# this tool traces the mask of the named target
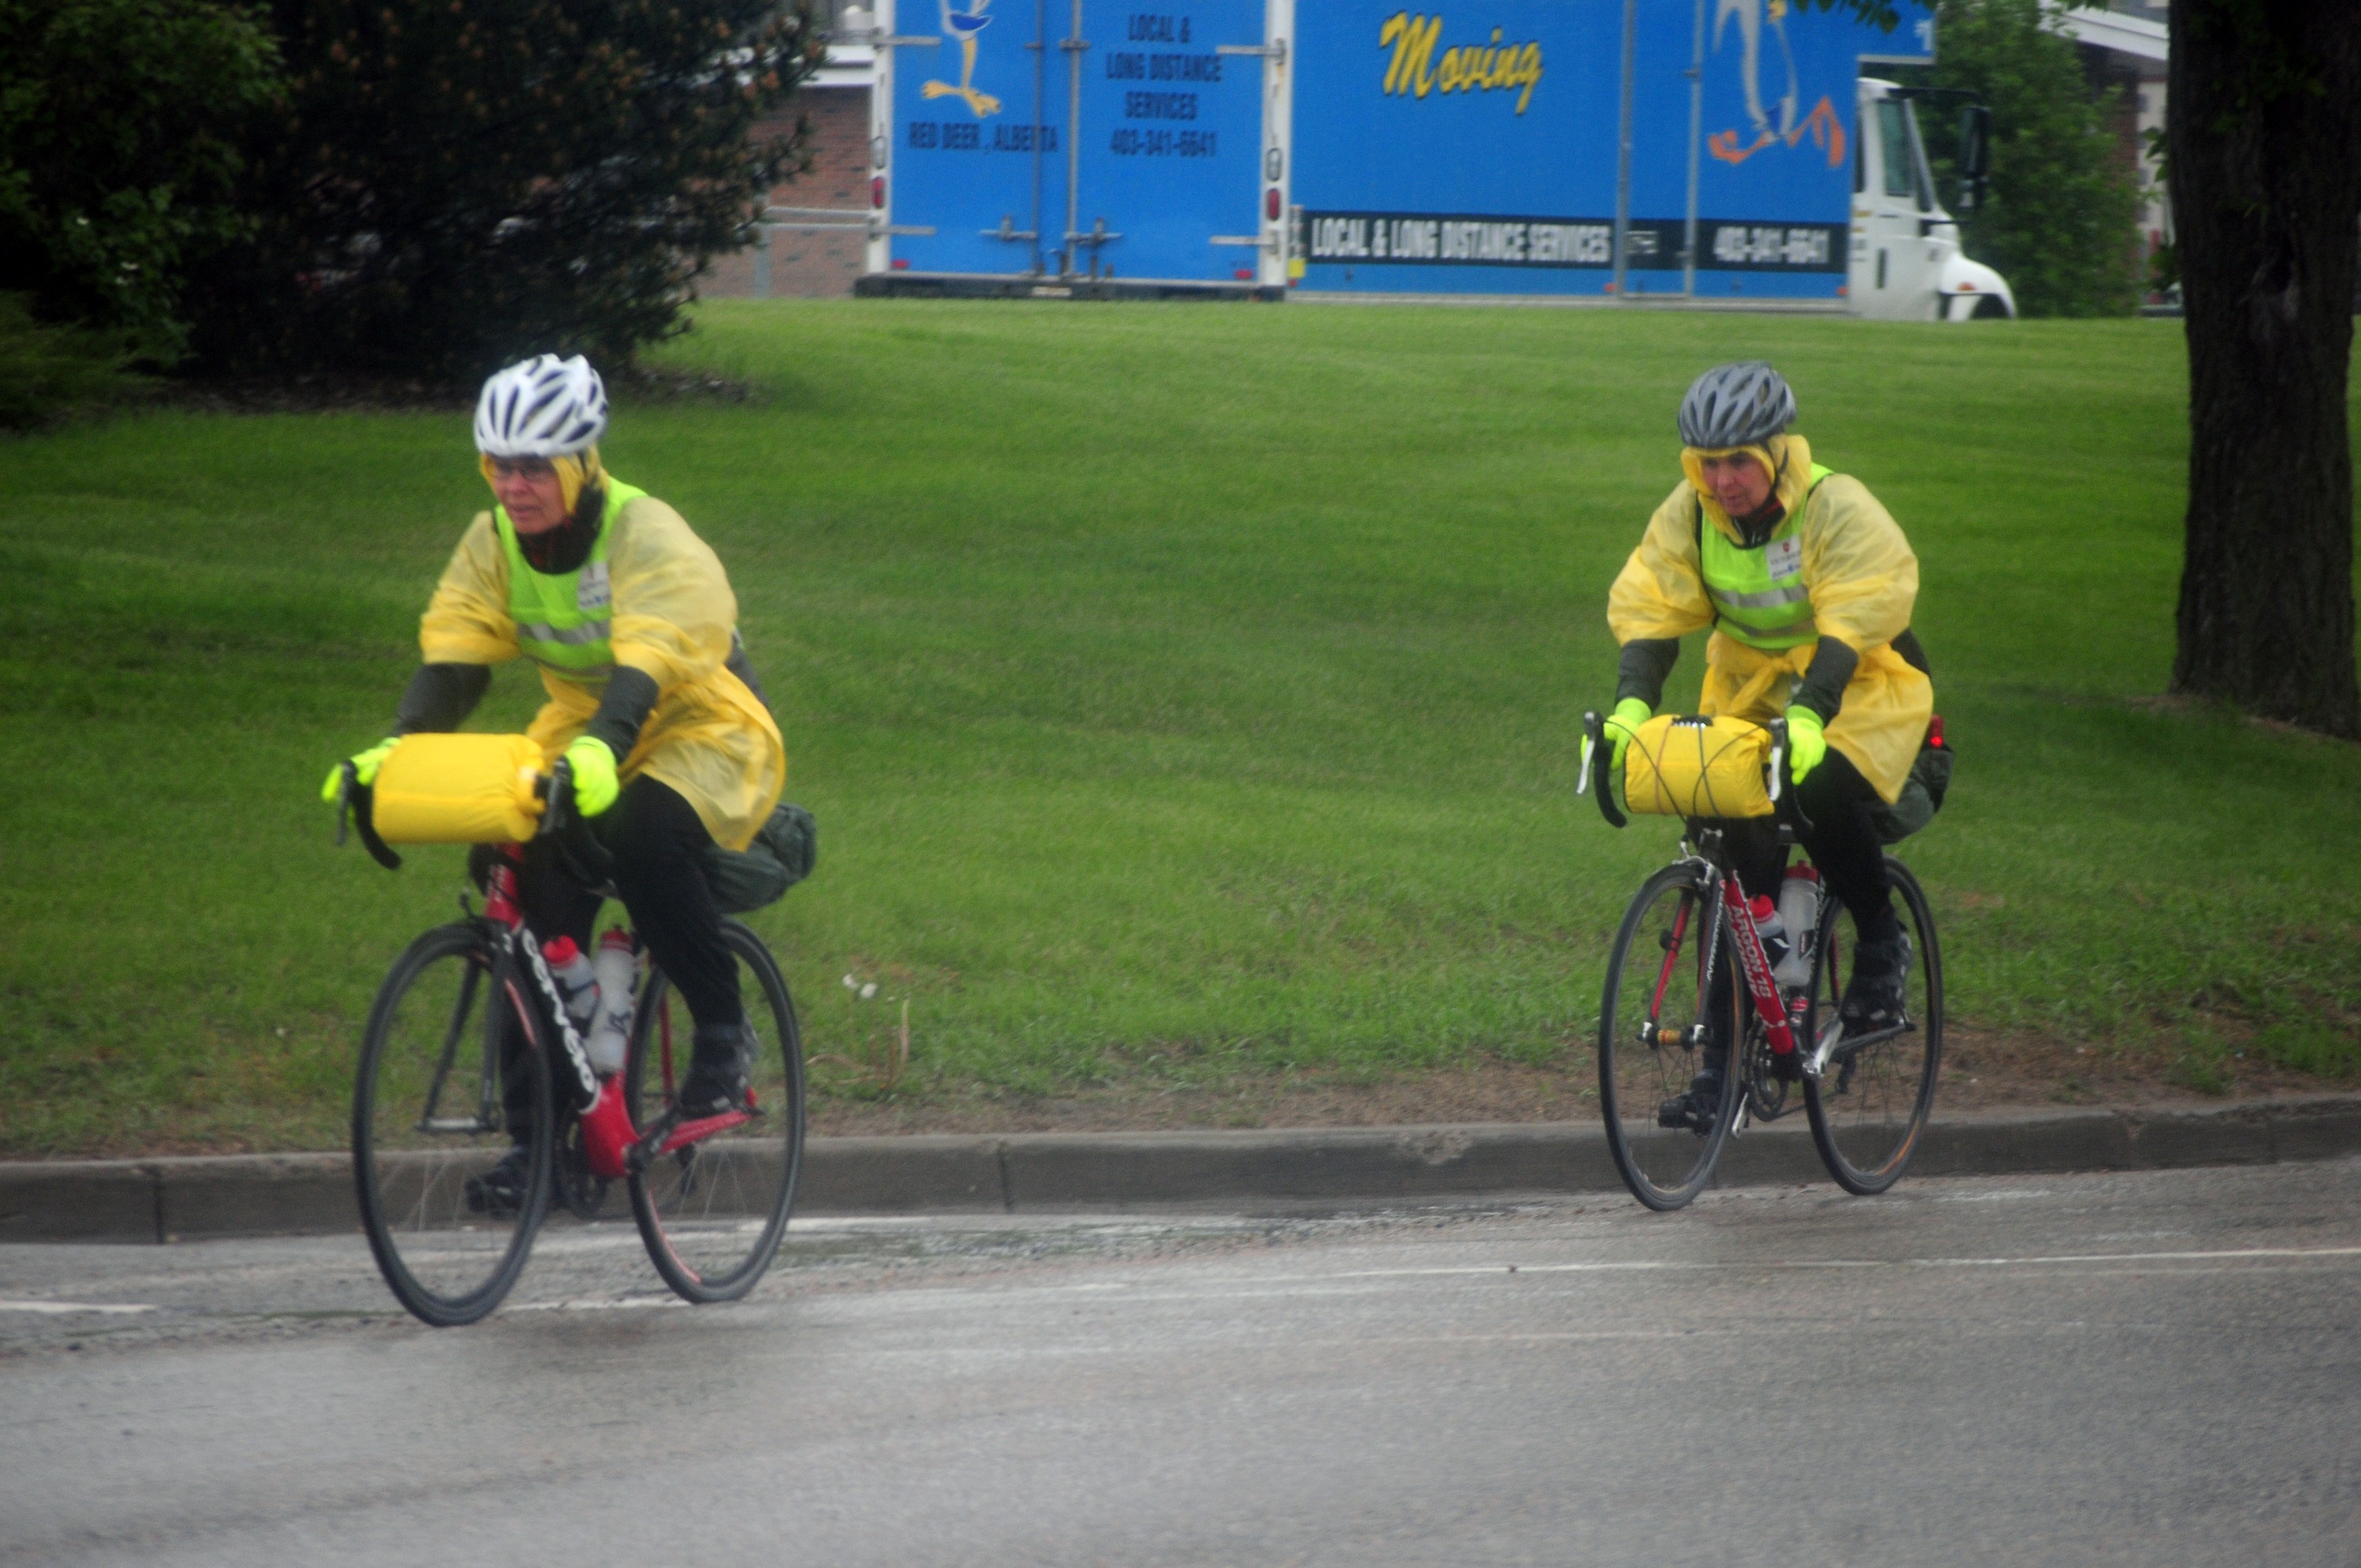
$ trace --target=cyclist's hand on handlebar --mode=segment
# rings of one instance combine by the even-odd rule
[[[1648,703],[1635,696],[1624,698],[1617,704],[1602,728],[1611,745],[1610,773],[1619,778],[1622,772],[1626,750],[1638,728],[1653,717],[1653,709]]]
[[[572,741],[564,756],[570,766],[575,807],[584,818],[601,815],[614,804],[620,790],[615,754],[605,741],[585,735]]]
[[[384,761],[400,742],[401,737],[390,737],[348,759],[355,771],[356,783],[365,787],[372,785]],[[324,803],[334,805],[337,801],[343,780],[344,762],[332,768],[324,784],[321,794]]]
[[[1800,784],[1826,756],[1828,746],[1824,732],[1824,722],[1817,710],[1797,704],[1785,708],[1784,716],[1787,729],[1789,778]]]

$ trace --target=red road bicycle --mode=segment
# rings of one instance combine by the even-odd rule
[[[553,1204],[585,1221],[597,1217],[613,1182],[626,1182],[632,1214],[655,1269],[676,1293],[696,1303],[736,1299],[753,1288],[777,1252],[793,1205],[805,1133],[802,1047],[791,999],[776,962],[757,935],[734,918],[722,923],[761,1045],[751,1077],[747,1111],[683,1121],[672,1103],[688,1056],[667,979],[643,958],[623,1069],[600,1076],[515,898],[515,845],[492,856],[480,914],[461,895],[462,919],[423,932],[393,964],[372,1005],[361,1051],[351,1124],[354,1173],[364,1227],[383,1277],[407,1310],[434,1327],[475,1322],[493,1310],[514,1285]],[[610,898],[609,858],[571,807],[570,771],[562,760],[544,783],[541,838],[555,840],[568,875]],[[347,765],[336,840],[349,817],[371,853],[390,869],[401,863],[369,822],[369,795]],[[522,1168],[495,1173],[513,1147],[523,1151]]]
[[[1724,825],[1710,819],[1686,819],[1678,859],[1649,877],[1630,905],[1612,946],[1596,1041],[1601,1106],[1610,1152],[1628,1187],[1642,1202],[1661,1212],[1682,1208],[1708,1185],[1728,1144],[1752,1123],[1791,1113],[1790,1092],[1798,1090],[1819,1155],[1837,1183],[1859,1196],[1889,1190],[1906,1169],[1931,1113],[1940,1061],[1943,1022],[1942,965],[1931,909],[1915,875],[1890,854],[1885,864],[1914,951],[1901,1024],[1848,1037],[1839,1019],[1843,953],[1839,905],[1822,883],[1812,931],[1793,936],[1814,943],[1807,985],[1781,987],[1730,861]],[[1627,825],[1610,790],[1610,749],[1598,713],[1587,713],[1583,781],[1611,827]],[[1786,774],[1784,722],[1773,722],[1766,788],[1782,813],[1781,843],[1794,846],[1798,812]],[[1719,1073],[1722,1092],[1703,1126],[1659,1113],[1703,1069]]]

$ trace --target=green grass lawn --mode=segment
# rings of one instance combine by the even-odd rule
[[[753,400],[625,405],[605,450],[614,471],[673,501],[724,556],[790,750],[791,790],[822,822],[821,872],[756,922],[783,954],[822,1053],[866,1028],[838,981],[849,970],[912,1003],[913,1092],[1015,1091],[1302,1069],[1358,1079],[1479,1058],[1576,1062],[1613,921],[1675,835],[1659,822],[1615,835],[1573,791],[1579,713],[1612,696],[1605,587],[1677,472],[1671,411],[1697,369],[1739,356],[1772,356],[1795,383],[1817,456],[1869,483],[1907,529],[1924,563],[1918,626],[1962,764],[1947,812],[1906,853],[1937,894],[1956,1019],[2147,1051],[2198,1088],[2234,1082],[2239,1049],[2337,1076],[2361,1062],[2361,900],[2341,853],[2361,834],[2361,751],[2165,704],[2186,462],[2180,327],[2141,321],[1967,328],[1595,311],[829,303],[714,304],[663,358],[752,382]],[[329,844],[319,775],[385,729],[433,577],[483,495],[463,412],[226,416],[159,411],[0,444],[12,521],[0,534],[0,1150],[336,1146],[357,1031],[375,981],[409,936],[456,911],[460,852],[425,850],[398,876]],[[534,683],[505,671],[479,724],[521,728]],[[1692,698],[1702,652],[1690,649],[1673,690]]]

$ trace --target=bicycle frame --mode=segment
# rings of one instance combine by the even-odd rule
[[[1774,1058],[1784,1062],[1796,1057],[1797,1040],[1751,907],[1734,871],[1711,855],[1684,842],[1684,857],[1697,866],[1709,894],[1710,916],[1702,957],[1703,973],[1709,975],[1725,913],[1743,978]],[[1611,754],[1599,714],[1585,715],[1585,736],[1577,793],[1592,793],[1609,825],[1621,828],[1628,820],[1614,804],[1609,768]],[[1773,740],[1768,762],[1768,794],[1786,812],[1801,815],[1787,785],[1785,725],[1775,719],[1768,727]],[[1686,926],[1685,917],[1678,926],[1651,1003],[1652,1020],[1660,1008]],[[1708,828],[1699,835],[1707,850],[1719,848],[1720,830]]]
[[[486,917],[496,929],[496,943],[515,968],[532,978],[542,1005],[521,1013],[535,1012],[548,1023],[571,1072],[574,1108],[582,1124],[586,1160],[592,1176],[613,1180],[644,1169],[650,1160],[752,1120],[753,1111],[731,1111],[711,1117],[677,1120],[668,1109],[654,1119],[644,1134],[634,1128],[624,1098],[620,1073],[601,1077],[595,1069],[537,939],[525,922],[517,899],[516,871],[508,852],[496,857],[487,884]]]

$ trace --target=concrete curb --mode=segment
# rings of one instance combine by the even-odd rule
[[[1608,1190],[1620,1187],[1598,1126],[1586,1124],[1511,1124],[1220,1132],[816,1137],[807,1147],[798,1213],[825,1215],[1372,1202]],[[346,1230],[357,1224],[349,1157],[339,1153],[0,1164],[0,1242],[141,1242]],[[2095,1109],[1962,1115],[1932,1123],[1910,1169],[1914,1177],[2142,1169],[2308,1160],[2361,1153],[2361,1096],[2295,1099],[2149,1112]],[[1720,1184],[1736,1187],[1826,1180],[1802,1115],[1741,1135],[1724,1157]]]

